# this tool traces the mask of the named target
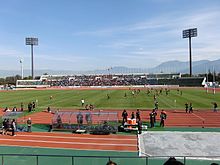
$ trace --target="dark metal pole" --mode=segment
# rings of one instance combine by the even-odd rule
[[[192,77],[192,58],[191,45],[191,35],[189,38],[189,55],[190,69],[190,77]]]
[[[146,157],[146,163],[145,161],[146,165],[148,165],[148,157]]]
[[[72,156],[72,165],[74,165],[74,156]]]
[[[2,154],[2,165],[4,165],[4,158]]]
[[[36,157],[36,165],[38,165],[39,164],[38,155]]]
[[[34,79],[34,66],[33,53],[33,44],[31,44],[31,59],[32,67],[31,65],[32,71],[31,69],[32,73],[32,79]]]

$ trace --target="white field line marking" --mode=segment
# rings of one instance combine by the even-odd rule
[[[78,144],[81,145],[92,145],[107,146],[123,146],[136,147],[136,145],[128,144],[116,144],[112,143],[112,144],[107,143],[109,144],[103,143],[89,143],[73,142],[63,142],[51,141],[35,140],[30,140],[14,139],[0,139],[0,141],[4,141],[19,142],[26,142],[41,143],[48,143],[63,144],[71,144],[75,145],[73,144],[78,145]]]
[[[153,156],[145,152],[140,152],[140,154],[144,154],[144,156],[152,157]],[[143,155],[138,155],[141,157]]]
[[[19,138],[20,136],[27,137],[37,137],[42,138],[40,137],[53,138],[70,139],[79,139],[94,140],[107,140],[112,141],[110,140],[119,141],[128,141],[126,140],[132,141],[136,141],[136,139],[127,139],[121,138],[123,139],[111,138],[106,137],[108,138],[95,138],[81,137],[70,137],[56,136],[51,135],[53,136],[42,135],[44,136],[40,135],[17,135]]]

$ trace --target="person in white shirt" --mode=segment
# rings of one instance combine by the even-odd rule
[[[85,102],[85,100],[83,99],[81,99],[81,103],[82,107],[84,106]]]

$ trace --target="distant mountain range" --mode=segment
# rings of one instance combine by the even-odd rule
[[[162,63],[159,65],[155,67],[151,68],[132,68],[120,66],[110,68],[112,69],[101,70],[81,71],[61,70],[35,70],[35,76],[39,76],[45,73],[52,75],[64,75],[85,74],[115,74],[142,73],[189,73],[189,62],[184,62],[178,61],[174,60],[176,61],[169,61]],[[209,69],[212,73],[213,72],[213,68],[218,74],[220,71],[220,59],[212,61],[206,60],[197,61],[193,62],[193,69],[192,67],[193,74],[206,73]],[[0,70],[0,77],[4,77],[11,76],[20,75],[20,71],[6,70]],[[26,76],[30,75],[30,70],[24,70],[24,76]]]

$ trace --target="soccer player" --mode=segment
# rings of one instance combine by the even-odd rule
[[[84,99],[81,99],[81,105],[83,108],[85,101]]]

